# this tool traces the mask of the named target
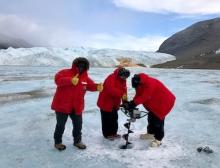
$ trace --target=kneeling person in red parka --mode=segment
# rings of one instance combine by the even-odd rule
[[[51,107],[56,113],[56,117],[57,121],[55,130],[54,135],[55,147],[59,150],[63,150],[67,147],[62,143],[62,137],[65,127],[66,122],[69,115],[72,121],[73,127],[72,133],[74,141],[74,145],[80,149],[85,149],[86,145],[82,143],[81,139],[82,133],[81,134],[82,126],[82,114],[84,107],[84,98],[86,91],[101,91],[103,86],[100,84],[95,84],[89,77],[87,73],[89,67],[89,63],[87,59],[82,57],[77,57],[73,62],[71,69],[64,69],[55,74],[55,82],[57,86],[56,90]]]
[[[139,73],[141,74],[136,74],[132,79],[132,87],[136,89],[136,94],[132,101],[128,105],[131,109],[136,107],[137,105],[142,104],[149,112],[148,116],[148,120],[147,133],[145,134],[141,134],[140,137],[142,139],[150,139],[152,140],[151,145],[152,147],[156,147],[161,145],[162,143],[161,142],[164,136],[164,120],[166,115],[170,112],[174,105],[175,99],[175,97],[173,93],[160,81],[143,73]]]
[[[130,71],[124,68],[117,68],[114,72],[107,77],[104,82],[104,88],[102,92],[99,95],[97,104],[100,109],[101,113],[102,128],[102,132],[104,137],[110,140],[114,140],[116,138],[120,138],[120,134],[117,134],[118,128],[118,113],[117,113],[122,100],[126,100],[127,98],[127,93],[126,80],[130,75]]]

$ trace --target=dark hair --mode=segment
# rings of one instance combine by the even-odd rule
[[[88,60],[86,58],[82,57],[78,57],[74,59],[72,65],[75,65],[78,69],[82,68],[84,70],[82,71],[88,70],[90,65]]]

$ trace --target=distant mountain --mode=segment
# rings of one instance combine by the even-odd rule
[[[175,34],[163,42],[159,48],[158,52],[167,53],[176,56],[176,60],[161,65],[157,65],[154,67],[169,67],[178,68],[176,67],[183,68],[201,68],[220,69],[220,56],[219,52],[215,52],[220,48],[220,18],[216,18],[209,20],[203,21],[196,23],[189,27]]]
[[[0,33],[0,49],[6,49],[10,47],[17,48],[26,48],[33,47],[33,46],[24,40],[23,39],[13,38],[11,37]]]

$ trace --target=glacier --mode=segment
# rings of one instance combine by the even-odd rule
[[[168,61],[175,60],[175,57],[171,55],[163,53],[152,52],[142,51],[120,50],[114,49],[97,49],[86,47],[59,48],[34,47],[35,48],[9,48],[5,50],[0,50],[0,65],[11,65],[34,66],[70,66],[74,58],[79,57],[86,57],[90,62],[92,67],[115,67],[120,65],[121,61],[125,60],[129,61],[130,64],[135,65],[140,65],[144,66],[149,67],[156,64],[160,64]]]

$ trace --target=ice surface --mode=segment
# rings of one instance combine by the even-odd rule
[[[0,141],[0,167],[10,168],[19,167],[26,168],[55,167],[108,168],[174,168],[189,168],[220,168],[220,110],[220,71],[208,70],[157,69],[145,68],[130,68],[132,74],[140,72],[144,72],[157,78],[164,82],[175,94],[177,99],[174,109],[167,117],[165,123],[165,137],[163,141],[163,145],[159,148],[155,149],[149,147],[149,142],[145,141],[139,139],[139,134],[146,131],[147,118],[144,118],[136,121],[132,126],[134,133],[130,135],[131,140],[134,144],[134,148],[127,150],[122,150],[117,147],[125,142],[123,140],[109,141],[103,139],[101,132],[101,123],[99,110],[96,105],[98,93],[94,93],[88,92],[86,96],[86,104],[85,111],[83,115],[83,140],[89,148],[84,151],[78,150],[72,146],[71,128],[72,129],[70,120],[68,120],[63,138],[63,142],[67,145],[67,149],[61,153],[53,148],[53,133],[55,125],[55,117],[54,112],[50,110],[50,105],[55,86],[53,80],[54,73],[62,67],[31,67],[9,66],[0,66],[0,132],[1,136]],[[95,81],[100,82],[114,69],[110,68],[91,68],[89,74]],[[196,148],[204,145],[208,145],[214,150],[214,154],[197,153]],[[127,118],[121,113],[119,113],[119,133],[122,134],[127,131],[122,127]],[[128,83],[129,93],[130,100],[135,92],[131,87],[130,78]],[[7,96],[11,96],[11,99],[6,99]],[[15,95],[24,95],[19,97]],[[143,106],[139,107],[143,110]]]

